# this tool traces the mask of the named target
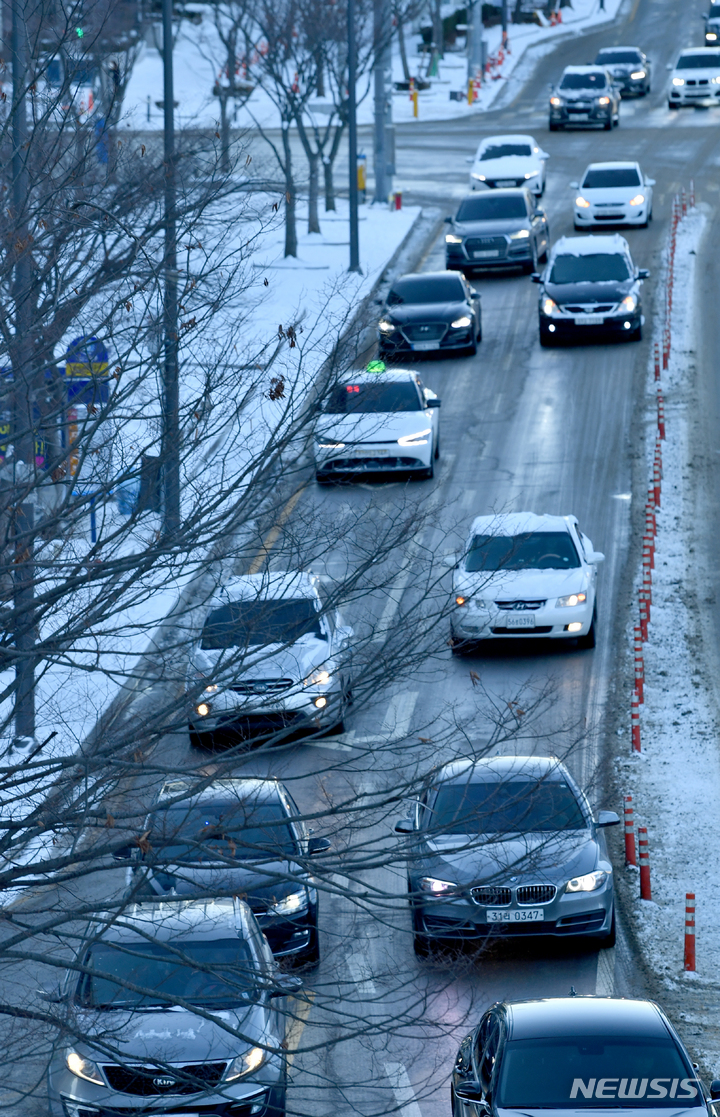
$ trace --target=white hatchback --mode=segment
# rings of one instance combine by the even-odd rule
[[[668,107],[673,110],[685,105],[720,101],[720,47],[687,48],[681,52],[671,73],[668,91]]]
[[[519,638],[575,639],[582,648],[595,647],[596,593],[597,565],[605,559],[580,529],[576,517],[521,513],[478,517],[473,521],[463,554],[455,563],[451,620],[451,646],[455,654],[480,640]]]
[[[469,185],[472,190],[526,186],[535,196],[540,197],[544,192],[546,180],[546,161],[549,156],[531,135],[509,135],[490,136],[482,141],[472,162]]]
[[[645,176],[637,162],[621,161],[615,162],[590,163],[580,182],[572,182],[570,186],[576,194],[574,202],[574,225],[577,230],[598,224],[618,224],[647,226],[652,217],[653,189],[655,180]]]

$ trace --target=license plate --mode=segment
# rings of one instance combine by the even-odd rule
[[[575,323],[579,325],[600,325],[604,323],[604,315],[585,314],[575,315]]]
[[[412,344],[413,351],[429,351],[438,348],[439,343],[436,339],[435,341],[426,341],[416,342]]]
[[[574,113],[569,114],[571,119],[578,120],[587,120],[591,117],[589,112]]]
[[[501,254],[498,249],[493,250],[484,250],[474,251],[472,254],[474,259],[487,258],[497,257]]]
[[[365,456],[370,457],[385,456],[389,455],[389,450],[380,448],[369,448],[365,450]]]
[[[535,627],[535,616],[531,612],[531,614],[508,616],[506,620],[506,628],[529,629]]]
[[[515,187],[515,180],[497,180],[497,187]]]
[[[489,923],[532,922],[543,921],[544,915],[543,909],[510,910],[504,909],[487,909],[486,914],[486,921]]]

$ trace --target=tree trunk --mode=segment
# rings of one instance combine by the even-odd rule
[[[433,38],[435,46],[435,52],[436,59],[442,59],[444,56],[444,36],[442,12],[442,0],[433,0],[432,13]]]
[[[335,211],[335,203],[333,173],[333,163],[329,157],[324,157],[323,162],[325,209],[326,212]]]
[[[297,257],[296,201],[292,165],[292,154],[289,137],[289,126],[287,122],[283,122],[282,131],[282,136],[284,155],[285,202],[285,245],[284,256]]]
[[[409,82],[411,78],[407,56],[403,24],[402,20],[398,18],[397,30],[400,55],[403,69],[404,81]]]
[[[220,164],[222,174],[227,175],[230,171],[230,133],[228,115],[228,94],[219,86],[219,95],[221,119],[221,157]]]
[[[319,219],[318,206],[319,184],[319,155],[316,151],[308,154],[309,174],[308,224],[308,233],[321,233]]]

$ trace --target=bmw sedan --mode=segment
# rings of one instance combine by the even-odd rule
[[[720,46],[701,48],[691,48],[681,51],[670,76],[668,95],[668,108],[673,109],[692,104],[716,104],[720,96]]]
[[[537,198],[544,193],[546,182],[546,161],[549,157],[548,153],[542,150],[536,140],[530,135],[511,135],[490,136],[481,142],[474,159],[469,182],[470,190],[490,189],[527,186]]]
[[[620,87],[623,94],[641,96],[646,96],[650,93],[652,80],[651,63],[643,51],[636,47],[617,46],[600,49],[594,64],[609,71],[615,83]]]
[[[462,200],[454,217],[445,217],[449,228],[446,234],[446,268],[469,272],[475,269],[521,267],[527,272],[532,272],[538,261],[546,259],[549,242],[549,227],[545,212],[537,206],[529,190],[525,188],[501,189],[470,195]]]
[[[503,638],[526,640],[539,637],[576,641],[583,648],[595,647],[597,564],[605,560],[581,530],[575,517],[541,515],[526,512],[478,517],[473,521],[463,554],[457,561],[453,581],[453,605],[450,624],[451,646],[455,655],[482,641]]]
[[[408,888],[415,952],[424,957],[442,942],[488,939],[492,936],[551,936],[581,938],[599,946],[612,946],[615,940],[613,875],[603,829],[620,822],[616,813],[602,810],[595,819],[585,797],[557,758],[510,756],[478,760],[467,758],[452,761],[432,771],[422,785],[411,815],[396,824],[396,832],[407,836]]]
[[[615,82],[607,69],[595,66],[567,66],[564,71],[560,82],[552,88],[549,103],[549,131],[555,131],[571,126],[595,127],[600,126],[609,131],[619,123],[619,112],[621,95],[620,88]]]
[[[121,915],[116,911],[96,915],[87,930],[85,941],[59,989],[45,994],[62,1012],[63,1042],[55,1045],[49,1072],[50,1117],[97,1117],[144,1114],[197,1117],[198,1112],[216,1117],[285,1117],[286,1059],[284,1044],[286,1010],[279,999],[299,990],[299,978],[279,973],[267,943],[247,905],[230,899],[210,903],[196,902],[176,906],[136,905]]]
[[[709,1097],[684,1046],[663,1011],[652,1001],[613,997],[575,996],[573,989],[570,996],[524,1001],[507,1001],[495,1003],[461,1044],[452,1073],[451,1102],[453,1117],[494,1117],[517,1112],[531,1117],[606,1112],[622,1117],[641,1114],[645,1117],[705,1117],[716,1109],[709,1102],[718,1095],[720,1083],[713,1083]]]
[[[334,385],[323,402],[315,430],[315,464],[317,481],[322,483],[345,477],[390,472],[432,478],[440,446],[439,415],[440,400],[413,371],[398,369],[387,369],[382,361],[372,361],[365,373],[356,373]]]
[[[292,729],[315,731],[340,730],[352,691],[351,628],[345,625],[339,611],[325,603],[318,576],[299,571],[274,571],[231,578],[214,592],[206,608],[200,634],[190,651],[186,693],[191,705],[189,716],[190,741],[195,748],[216,743],[221,732],[246,738]]]
[[[132,900],[178,900],[242,895],[250,906],[276,957],[281,957],[298,964],[315,966],[319,962],[318,895],[314,880],[306,869],[307,858],[330,849],[326,838],[312,838],[289,791],[275,779],[219,779],[197,790],[197,783],[184,778],[172,778],[165,781],[143,826],[148,842],[119,848],[114,857],[128,862],[128,897]]]
[[[480,296],[467,282],[464,277],[452,272],[408,274],[393,282],[381,313],[378,329],[378,356],[382,361],[413,353],[463,353],[474,356],[482,336]]]
[[[605,236],[563,237],[554,245],[547,265],[542,274],[533,274],[533,280],[542,286],[539,302],[539,329],[541,346],[550,346],[562,340],[577,342],[606,338],[611,335],[633,341],[641,340],[643,321],[641,295],[642,281],[649,277],[649,271],[635,268],[627,241],[619,234]]]
[[[580,182],[572,182],[570,186],[575,193],[574,208],[574,225],[576,229],[586,228],[596,224],[622,224],[646,227],[652,218],[653,190],[655,180],[645,176],[637,162],[624,162],[591,163],[586,169]]]

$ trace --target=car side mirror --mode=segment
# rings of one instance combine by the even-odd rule
[[[535,216],[543,219],[546,217],[546,213],[544,209],[540,207],[535,209],[534,214]]]
[[[656,184],[656,180],[655,180],[651,178],[645,178],[645,185],[649,186],[653,186]]]
[[[616,812],[604,810],[600,810],[598,813],[597,827],[602,828],[617,825],[620,823],[620,818]]]
[[[471,290],[470,295],[471,299],[476,300],[481,300],[481,293],[475,290]]]
[[[455,552],[454,552],[443,555],[442,560],[444,565],[448,567],[453,567],[457,566],[459,559],[459,555]]]
[[[537,283],[542,283],[542,277],[540,273],[532,272],[530,277],[532,282]]]
[[[648,269],[638,269],[636,274],[638,279],[645,279],[649,278],[651,273]]]
[[[331,849],[331,843],[327,838],[319,837],[311,837],[308,842],[308,853],[310,856],[326,852]]]
[[[490,1108],[483,1095],[483,1090],[482,1085],[478,1082],[470,1081],[459,1083],[454,1089],[455,1097],[465,1105],[473,1104],[480,1113],[490,1113]]]
[[[590,551],[586,556],[587,560],[589,564],[598,564],[604,562],[605,558],[604,553],[595,551]]]
[[[710,1094],[711,1100],[720,1100],[720,1080],[712,1080],[710,1087]]]
[[[113,859],[120,861],[127,861],[132,860],[138,851],[138,847],[133,845],[124,845],[113,851]]]
[[[61,988],[58,984],[57,986],[48,990],[43,988],[38,989],[37,992],[39,997],[46,1002],[52,1004],[61,1004],[64,998]]]
[[[473,164],[475,160],[474,157],[466,157],[465,162],[468,164]]]
[[[675,68],[673,64],[672,63],[668,63],[667,65],[666,63],[666,69],[667,71],[671,71]]]
[[[444,223],[451,223],[452,221],[452,217],[450,216],[446,216],[444,219]]]
[[[550,158],[551,157],[550,153],[544,152],[546,151],[542,151],[538,154],[540,158],[546,160]]]
[[[579,189],[579,182],[577,181],[572,181],[568,184],[571,189],[575,190]]]
[[[441,400],[438,398],[430,398],[425,401],[426,408],[437,408],[441,406]]]
[[[409,834],[414,832],[414,826],[411,818],[406,818],[397,822],[394,828],[394,831],[399,834]]]
[[[301,978],[294,975],[278,971],[274,976],[273,981],[273,986],[270,990],[270,998],[276,998],[295,995],[303,989],[303,982]]]

